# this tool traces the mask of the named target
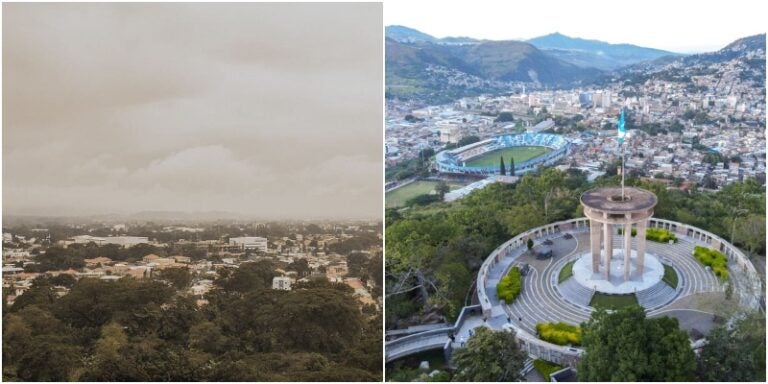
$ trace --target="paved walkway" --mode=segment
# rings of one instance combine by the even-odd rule
[[[574,240],[566,240],[559,235],[553,235],[554,258],[547,260],[539,260],[534,256],[524,254],[522,249],[515,250],[494,266],[490,274],[491,278],[484,287],[493,306],[493,316],[503,315],[504,307],[508,309],[515,323],[529,333],[536,334],[536,323],[561,321],[577,325],[588,320],[593,308],[584,305],[582,301],[566,300],[558,288],[558,273],[563,266],[583,253],[589,251],[588,231],[573,233]],[[679,242],[671,245],[647,242],[647,252],[656,254],[662,262],[673,266],[679,273],[679,284],[676,295],[667,295],[663,303],[654,303],[657,307],[650,308],[649,316],[658,313],[675,300],[685,296],[705,292],[718,292],[724,289],[711,271],[708,271],[691,256],[694,247],[698,242],[683,236]],[[506,272],[512,263],[528,263],[531,267],[530,273],[523,278],[523,291],[514,303],[503,307],[497,299],[495,288],[499,278]],[[622,240],[621,236],[615,235],[613,241],[618,243]]]
[[[500,331],[510,322],[534,336],[536,323],[562,321],[576,325],[588,320],[593,308],[566,300],[558,290],[558,273],[564,265],[589,249],[588,231],[575,232],[572,239],[565,239],[560,233],[548,236],[554,243],[548,247],[553,250],[553,258],[541,259],[528,253],[524,246],[511,251],[490,269],[484,288],[491,304],[491,315],[485,322],[480,314],[466,318],[456,335],[452,347],[457,348],[470,337],[470,330],[483,326]],[[723,288],[712,272],[704,269],[691,255],[695,245],[706,245],[685,236],[681,236],[679,242],[672,245],[647,242],[647,251],[656,254],[663,263],[672,265],[679,273],[678,293],[674,300],[648,312],[648,317],[673,316],[678,318],[682,328],[695,328],[705,333],[711,329],[711,314],[691,308],[678,308],[669,306],[684,297],[709,292],[722,292]],[[523,279],[522,293],[511,306],[502,304],[496,294],[496,285],[513,264],[530,264],[529,272]],[[442,347],[449,340],[447,332],[440,334],[430,334],[410,339],[406,342],[387,346],[387,361],[420,351]],[[613,240],[620,243],[621,237],[616,235]],[[542,242],[546,237],[537,241]]]

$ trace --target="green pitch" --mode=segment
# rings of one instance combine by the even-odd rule
[[[551,151],[550,148],[538,146],[523,146],[519,147],[511,147],[498,150],[487,153],[471,159],[466,162],[466,166],[484,166],[482,167],[493,166],[498,167],[500,163],[500,157],[503,156],[505,165],[508,170],[510,162],[510,157],[514,157],[515,164],[519,164],[525,161],[538,157]]]
[[[416,181],[414,182],[402,187],[386,193],[385,199],[387,208],[401,207],[405,205],[408,200],[419,195],[431,193],[434,189],[438,182],[434,181]],[[451,191],[463,187],[465,184],[454,182],[447,182],[448,185]]]

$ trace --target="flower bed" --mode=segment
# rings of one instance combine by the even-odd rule
[[[513,302],[520,294],[522,285],[520,269],[517,267],[513,267],[508,274],[501,279],[497,285],[497,295],[499,299],[503,300],[508,304]]]
[[[582,336],[580,327],[562,322],[558,322],[556,323],[538,323],[536,327],[540,339],[558,345],[580,345]]]
[[[701,263],[706,266],[709,266],[718,278],[725,280],[728,279],[729,275],[727,268],[727,259],[725,255],[715,250],[700,246],[696,246],[694,249],[694,257]]]
[[[673,242],[677,242],[677,238],[676,235],[668,230],[660,228],[648,228],[646,231],[646,239],[649,240],[661,243],[668,243],[671,239]]]

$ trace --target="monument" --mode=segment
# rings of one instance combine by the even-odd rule
[[[605,280],[610,280],[611,272],[611,262],[614,253],[613,240],[614,226],[621,226],[623,234],[623,242],[620,252],[623,257],[623,281],[629,281],[632,263],[635,262],[635,270],[639,276],[643,275],[645,264],[645,250],[646,242],[645,235],[648,219],[652,217],[657,198],[652,192],[637,188],[612,188],[608,187],[590,190],[582,194],[581,199],[585,216],[590,219],[591,266],[593,274],[599,274],[602,263]],[[632,258],[631,240],[632,224],[637,226],[635,258]],[[601,247],[603,259],[601,264]]]
[[[590,223],[590,252],[574,264],[574,275],[581,284],[597,290],[609,293],[627,293],[648,288],[663,277],[663,267],[656,257],[650,256],[646,261],[646,230],[648,221],[653,215],[657,200],[656,195],[649,191],[638,188],[624,186],[624,156],[623,145],[626,134],[624,127],[624,112],[622,111],[618,126],[618,142],[622,150],[621,187],[606,187],[593,189],[583,193],[580,199],[584,212]],[[613,248],[614,229],[622,228],[619,248]],[[636,248],[632,250],[632,237],[633,225],[636,226]],[[620,256],[618,269],[611,266],[615,255]]]

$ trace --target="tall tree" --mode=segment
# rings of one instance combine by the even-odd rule
[[[509,175],[511,176],[515,176],[516,172],[515,166],[514,157],[510,157],[510,167]]]
[[[520,373],[527,355],[519,349],[514,332],[508,331],[494,331],[485,327],[478,327],[466,343],[466,347],[455,350],[453,361],[456,368],[452,381],[484,381],[488,382],[505,381],[518,381],[522,379]]]
[[[434,188],[440,198],[441,202],[444,198],[445,194],[449,192],[450,188],[446,182],[441,180],[438,183]]]
[[[687,334],[679,328],[677,319],[668,317],[646,319],[644,309],[639,306],[633,306],[610,313],[603,310],[594,311],[588,323],[582,325],[584,354],[578,368],[579,381],[693,381],[696,362]]]
[[[500,159],[500,175],[504,176],[505,175],[506,175],[505,163],[504,162],[503,156],[501,156]]]
[[[735,321],[731,328],[724,325],[715,328],[707,335],[707,344],[703,347],[698,360],[698,372],[699,380],[706,381],[750,381],[765,382],[766,376],[765,315],[759,312],[753,312]]]
[[[747,246],[751,254],[764,252],[766,240],[766,221],[765,214],[749,214],[748,216],[735,222],[735,238],[734,240]]]
[[[182,267],[178,268],[168,268],[160,270],[155,276],[157,279],[165,281],[169,283],[178,290],[184,290],[188,288],[192,280],[192,276],[190,272],[188,267]]]

